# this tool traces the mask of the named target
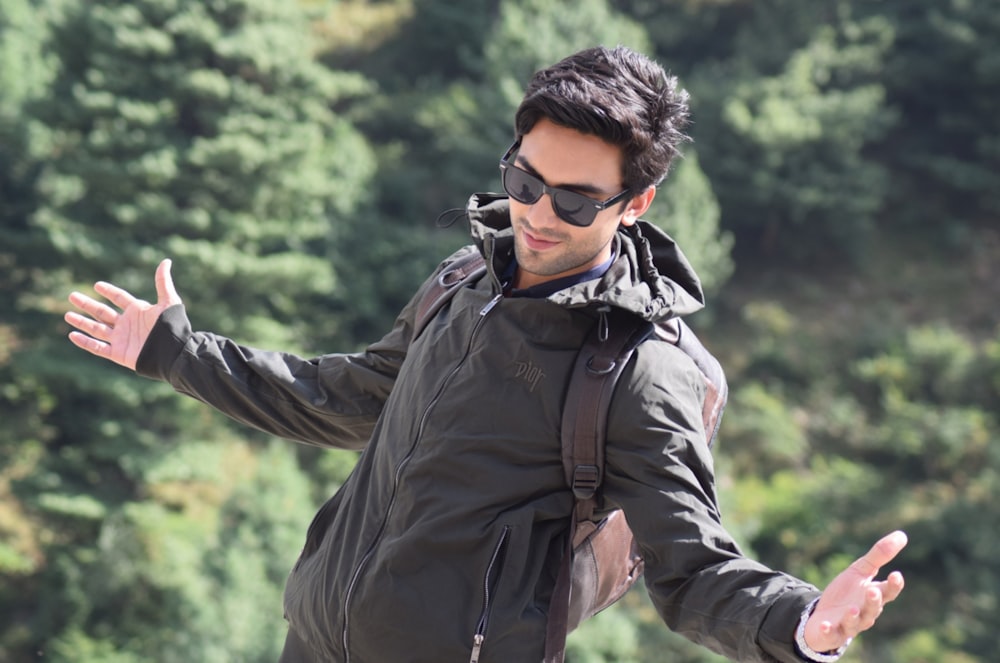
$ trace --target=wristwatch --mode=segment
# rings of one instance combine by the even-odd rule
[[[804,610],[799,620],[795,635],[795,645],[799,656],[805,661],[819,663],[833,663],[841,658],[852,641],[851,637],[838,649],[826,652],[816,652],[809,647],[805,640],[805,627],[807,622],[811,616],[819,600],[819,596],[808,604]]]

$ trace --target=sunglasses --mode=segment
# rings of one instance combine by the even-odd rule
[[[520,140],[516,140],[500,160],[501,177],[503,188],[510,197],[523,204],[535,204],[545,193],[549,195],[554,210],[558,217],[569,224],[580,227],[590,226],[595,220],[597,213],[626,199],[631,191],[627,189],[603,201],[599,201],[577,192],[562,188],[549,186],[539,178],[513,164],[510,159],[520,145]]]

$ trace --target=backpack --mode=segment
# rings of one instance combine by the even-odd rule
[[[713,447],[729,392],[723,368],[682,320],[675,318],[654,324],[620,309],[610,309],[608,325],[595,324],[578,353],[569,382],[561,426],[562,458],[566,479],[575,496],[570,533],[550,605],[544,663],[563,662],[566,636],[584,620],[618,601],[643,573],[643,560],[622,511],[614,510],[602,517],[595,516],[598,490],[603,479],[607,415],[616,382],[637,346],[652,335],[671,342],[693,359],[706,384],[702,413],[707,445]],[[448,265],[418,303],[413,339],[417,338],[436,313],[449,301],[459,287],[476,282],[485,272],[485,259],[475,250]]]

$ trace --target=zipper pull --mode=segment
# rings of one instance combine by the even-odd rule
[[[501,293],[493,297],[484,307],[480,312],[480,316],[485,317],[499,302],[503,298],[503,294]]]
[[[476,634],[474,638],[474,645],[472,651],[470,659],[470,663],[478,663],[481,650],[485,637],[481,634]]]

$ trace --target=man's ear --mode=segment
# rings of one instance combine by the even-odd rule
[[[632,225],[648,210],[654,199],[656,194],[656,186],[649,186],[642,192],[634,197],[628,202],[624,213],[621,219],[621,225],[628,226]]]

